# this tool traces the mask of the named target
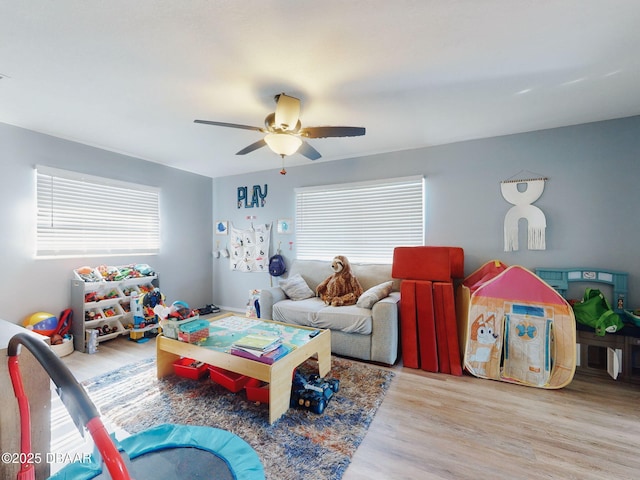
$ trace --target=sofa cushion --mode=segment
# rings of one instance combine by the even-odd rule
[[[370,335],[372,331],[372,313],[370,309],[357,307],[355,304],[350,306],[342,306],[336,307],[332,306],[328,306],[316,312],[310,314],[310,319],[313,326],[319,328],[325,328],[342,331],[346,333],[354,333],[366,335]]]
[[[281,322],[305,326],[311,326],[309,316],[311,314],[326,307],[323,301],[317,297],[313,297],[297,301],[289,300],[279,301],[273,305],[272,312],[272,319]]]
[[[297,274],[285,279],[280,280],[279,285],[285,293],[291,300],[298,301],[313,297],[315,294],[309,287],[301,275]]]
[[[373,307],[373,305],[383,298],[387,297],[392,290],[393,286],[393,281],[388,281],[372,287],[363,293],[358,299],[356,305],[361,308],[367,308],[369,309]]]
[[[346,306],[334,307],[325,305],[319,298],[315,297],[299,301],[285,300],[273,304],[273,320],[310,327],[343,331],[347,333],[355,333],[367,335],[371,334],[372,328],[371,310],[352,306]]]
[[[319,284],[334,273],[331,269],[331,262],[322,260],[296,260],[292,265],[289,272],[289,277],[300,274],[312,290],[315,290]],[[352,271],[365,291],[366,290],[388,280],[393,280],[391,273],[392,266],[389,264],[363,264],[351,262]],[[394,282],[394,291],[399,291],[400,279]]]
[[[389,264],[371,264],[351,263],[352,271],[365,291],[385,281],[393,280],[391,274],[392,266]],[[396,290],[399,290],[399,286],[400,282],[393,282],[396,286]]]

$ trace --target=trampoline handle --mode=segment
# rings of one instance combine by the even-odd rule
[[[99,417],[95,417],[88,422],[87,427],[92,437],[94,442],[100,453],[112,480],[131,480],[124,461],[120,453]]]
[[[24,392],[18,364],[19,346],[23,345],[30,351],[48,374],[57,387],[58,394],[78,428],[86,426],[101,454],[108,470],[113,480],[130,480],[125,463],[99,417],[99,412],[85,391],[65,365],[49,347],[43,342],[26,333],[18,333],[11,338],[8,346],[9,366],[15,393],[19,403],[21,419],[21,425],[29,425],[28,432],[21,432],[25,441],[21,440],[21,446],[26,449],[25,453],[30,453],[30,417],[28,405]],[[26,402],[26,412],[24,407]]]
[[[8,356],[17,358],[19,345],[24,345],[42,366],[58,388],[58,393],[78,426],[86,425],[88,421],[100,414],[86,393],[65,365],[45,343],[26,333],[18,333],[10,339],[8,347]]]

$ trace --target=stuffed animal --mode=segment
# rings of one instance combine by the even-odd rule
[[[350,264],[346,256],[335,256],[332,262],[331,267],[335,273],[319,284],[316,290],[317,295],[328,305],[337,306],[352,305],[356,303],[359,297],[363,292],[362,287],[357,279],[352,273]]]

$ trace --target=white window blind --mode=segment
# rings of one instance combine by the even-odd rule
[[[391,263],[395,246],[413,246],[424,245],[424,178],[420,176],[390,179],[378,181],[300,188],[296,189],[296,222],[297,258],[329,260],[336,255],[344,255],[354,262],[370,262]]]
[[[36,166],[37,217],[37,256],[71,256],[149,254],[158,253],[160,244],[159,205],[159,189],[152,187],[81,174],[49,167]]]

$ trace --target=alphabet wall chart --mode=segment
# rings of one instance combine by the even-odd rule
[[[231,235],[230,242],[231,247],[230,256],[230,270],[249,273],[258,272],[268,272],[269,254],[269,247],[271,224],[262,224],[255,227],[252,225],[250,229],[241,229],[235,228],[232,223],[229,230]]]

